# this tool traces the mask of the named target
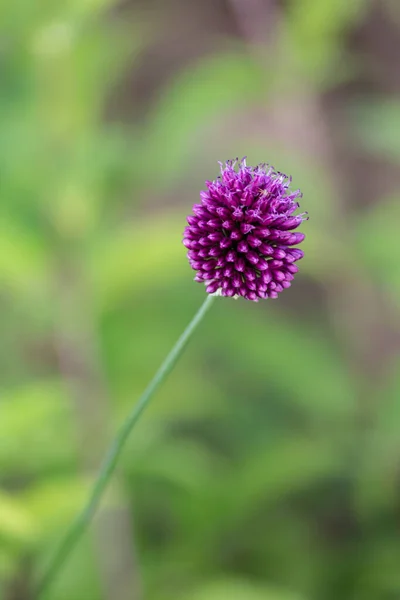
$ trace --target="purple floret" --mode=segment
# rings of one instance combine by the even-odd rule
[[[208,190],[200,193],[201,203],[193,205],[193,214],[187,217],[188,225],[185,229],[183,243],[188,249],[188,257],[191,267],[197,271],[195,281],[205,283],[207,293],[235,297],[241,296],[249,300],[256,301],[261,298],[276,298],[283,289],[289,287],[298,268],[294,263],[303,257],[303,251],[294,247],[303,241],[305,234],[293,231],[307,218],[306,213],[294,214],[299,207],[297,199],[303,196],[299,190],[292,192],[289,187],[292,179],[265,164],[249,167],[244,158],[241,162],[231,160],[221,165],[221,175],[214,181],[206,181]]]

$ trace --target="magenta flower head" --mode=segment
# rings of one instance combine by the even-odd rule
[[[294,263],[303,257],[303,251],[295,247],[306,237],[303,233],[293,231],[307,218],[306,213],[294,214],[299,207],[297,199],[303,196],[299,190],[292,192],[290,188],[291,178],[265,164],[249,167],[244,158],[241,162],[230,160],[221,165],[221,175],[214,181],[206,181],[207,190],[200,193],[201,203],[193,205],[193,214],[187,217],[188,225],[185,229],[183,243],[188,249],[188,257],[191,267],[197,271],[195,281],[205,283],[207,292],[211,294],[244,298],[254,301],[267,298],[277,298],[279,293],[290,286],[298,267]]]

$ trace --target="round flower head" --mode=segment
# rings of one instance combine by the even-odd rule
[[[193,206],[193,215],[187,217],[188,225],[185,229],[183,243],[188,249],[188,257],[191,267],[197,271],[195,281],[205,283],[207,292],[211,294],[244,298],[254,301],[267,298],[276,298],[283,289],[289,287],[298,268],[294,263],[304,256],[302,250],[294,247],[304,240],[305,235],[294,230],[307,218],[305,214],[294,214],[299,205],[297,199],[302,196],[299,190],[292,192],[289,188],[292,179],[265,164],[254,167],[247,166],[244,158],[235,170],[238,161],[227,161],[225,165],[221,164],[221,175],[214,181],[206,181],[208,190],[200,193],[201,203]]]

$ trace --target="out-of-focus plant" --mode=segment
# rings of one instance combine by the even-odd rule
[[[141,121],[119,124],[106,109],[111,90],[129,68],[135,71],[137,53],[158,34],[150,20],[142,27],[143,12],[121,13],[114,3],[76,0],[63,3],[15,1],[1,4],[0,182],[0,320],[2,343],[0,350],[0,599],[9,600],[11,588],[40,572],[86,496],[92,478],[81,474],[78,439],[79,423],[56,358],[55,339],[59,334],[60,266],[73,263],[89,291],[76,305],[76,329],[89,322],[99,340],[111,399],[108,420],[114,429],[139,394],[201,295],[192,283],[180,244],[182,210],[168,198],[196,198],[199,187],[218,157],[247,154],[251,163],[272,159],[295,177],[313,215],[308,227],[303,268],[309,281],[308,294],[299,288],[295,317],[291,306],[251,307],[243,319],[241,303],[215,307],[198,336],[198,344],[187,351],[177,376],[168,381],[138,428],[122,461],[119,485],[105,502],[117,510],[126,505],[133,516],[146,599],[221,600],[338,598],[372,600],[399,596],[399,547],[396,530],[398,506],[398,360],[394,352],[379,381],[369,382],[370,373],[349,362],[349,351],[341,337],[339,323],[354,307],[344,293],[355,280],[377,287],[393,311],[394,329],[399,301],[394,193],[357,215],[344,215],[339,228],[335,180],[337,173],[294,148],[287,139],[257,138],[244,116],[253,115],[256,131],[276,85],[281,99],[294,94],[299,80],[316,95],[349,78],[364,60],[347,52],[343,36],[368,10],[368,3],[330,2],[289,2],[283,13],[282,46],[299,58],[281,65],[282,56],[271,53],[271,72],[261,69],[239,43],[201,58],[169,79]],[[348,141],[374,159],[398,165],[395,102],[372,107],[361,97],[349,120]],[[99,567],[91,541],[84,538],[52,593],[53,600],[104,598]],[[348,319],[350,337],[354,320],[365,310],[366,295]],[[397,3],[385,2],[395,16]],[[382,343],[371,334],[371,345]],[[185,168],[196,160],[196,169]]]

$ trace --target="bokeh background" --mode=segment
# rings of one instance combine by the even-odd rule
[[[164,356],[204,299],[204,287],[194,282],[181,241],[185,219],[205,182],[218,174],[217,161],[247,155],[249,163],[268,162],[293,176],[295,186],[303,189],[302,207],[311,217],[303,226],[305,255],[294,285],[276,300],[257,303],[218,298],[184,356],[132,435],[100,514],[60,574],[48,597],[53,600],[392,600],[400,599],[400,168],[400,5],[398,0],[63,0],[14,0],[0,4],[0,511],[0,600],[33,600],[32,582],[41,573],[74,515],[80,510],[109,441]]]

